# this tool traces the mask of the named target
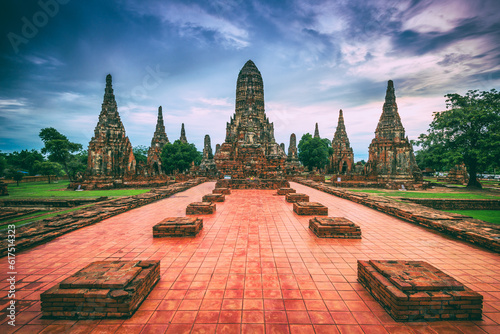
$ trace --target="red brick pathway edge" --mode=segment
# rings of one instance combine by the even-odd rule
[[[293,181],[313,188],[369,207],[406,221],[420,225],[441,232],[458,239],[486,248],[500,254],[500,226],[479,220],[470,218],[460,215],[437,210],[414,203],[402,203],[390,198],[362,193],[358,193],[340,189],[320,183],[296,177]]]
[[[130,210],[170,196],[206,182],[206,178],[198,178],[185,182],[177,183],[167,186],[153,189],[147,193],[115,199],[107,201],[101,202],[93,206],[74,211],[69,213],[48,218],[26,225],[16,228],[15,233],[15,247],[17,252],[45,243],[55,238],[80,228],[94,224],[103,220],[117,215]],[[8,248],[12,246],[6,238],[0,241],[0,257],[6,256]]]

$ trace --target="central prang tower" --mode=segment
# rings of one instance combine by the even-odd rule
[[[215,154],[214,159],[221,176],[230,176],[234,179],[240,179],[254,177],[263,179],[282,178],[285,173],[285,162],[286,156],[281,147],[275,142],[273,125],[265,115],[263,79],[260,72],[254,63],[249,59],[240,71],[237,80],[235,114],[227,124],[225,141],[221,146],[219,151]]]

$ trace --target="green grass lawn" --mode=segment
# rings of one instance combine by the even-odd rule
[[[500,199],[500,195],[480,193],[473,193],[464,191],[456,192],[445,192],[441,193],[431,192],[404,191],[389,191],[377,190],[367,189],[369,190],[361,189],[357,189],[351,188],[347,190],[355,192],[359,192],[375,194],[383,196],[395,197],[414,198],[429,198],[470,199]]]
[[[42,182],[22,183],[18,186],[14,183],[8,185],[9,196],[5,197],[6,199],[37,198],[91,198],[104,196],[113,197],[117,197],[130,196],[144,193],[149,191],[151,189],[122,189],[100,190],[76,191],[66,189],[70,181],[59,181],[61,182],[48,184],[47,182]]]
[[[482,220],[486,222],[497,224],[500,224],[500,211],[498,210],[442,210],[448,212],[456,213],[472,217],[476,219]]]

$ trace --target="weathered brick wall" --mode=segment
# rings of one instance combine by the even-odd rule
[[[436,209],[441,210],[500,210],[500,200],[490,199],[418,199],[398,198],[401,200],[415,203],[419,204]]]

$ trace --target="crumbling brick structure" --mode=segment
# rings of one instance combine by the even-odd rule
[[[250,59],[243,67],[238,76],[236,91],[236,101],[235,114],[227,124],[225,141],[215,155],[214,159],[221,177],[228,175],[235,179],[243,179],[253,177],[265,179],[284,177],[285,171],[285,162],[286,156],[279,144],[276,143],[274,136],[274,126],[266,116],[264,106],[264,89],[261,73]]]

